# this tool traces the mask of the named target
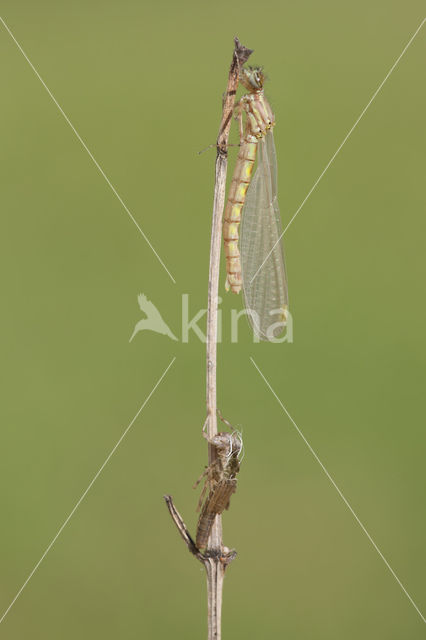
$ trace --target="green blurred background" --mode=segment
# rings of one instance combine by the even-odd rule
[[[63,118],[4,27],[0,25],[2,108],[2,323],[1,484],[2,502],[0,608],[5,610],[174,355],[176,361],[0,627],[0,636],[8,639],[141,638],[205,638],[206,596],[203,569],[187,552],[170,520],[162,496],[170,491],[191,530],[195,530],[197,493],[190,488],[205,464],[206,448],[200,432],[205,413],[205,347],[193,334],[188,345],[148,331],[127,342],[141,314],[135,297],[142,291],[155,303],[175,333],[181,334],[181,293],[189,293],[191,316],[205,307],[215,151],[196,154],[216,137],[234,35],[256,51],[250,61],[264,65],[270,80],[266,88],[275,112],[282,218],[287,223],[424,17],[423,2],[206,2],[36,2],[3,0],[2,16],[176,279],[173,284]],[[424,257],[425,31],[424,27],[284,237],[295,335],[293,344],[256,344],[242,319],[239,344],[230,344],[229,315],[242,301],[225,294],[221,279],[224,337],[219,349],[218,405],[229,420],[243,429],[246,451],[237,494],[224,518],[225,543],[239,551],[225,581],[223,638],[392,639],[425,637],[423,622],[248,359],[253,357],[421,610],[425,605],[424,573],[424,375],[425,341]]]

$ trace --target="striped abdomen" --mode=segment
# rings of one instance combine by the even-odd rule
[[[231,289],[233,293],[238,293],[241,289],[242,283],[240,253],[238,248],[239,228],[242,209],[244,205],[246,195],[251,179],[256,156],[258,140],[255,136],[248,134],[241,145],[236,164],[230,188],[224,215],[223,233],[225,249],[227,278],[226,283],[226,289]]]
[[[229,507],[230,497],[236,491],[237,479],[225,479],[218,482],[216,486],[210,494],[204,504],[197,526],[196,541],[196,545],[198,549],[205,548],[216,516],[220,514]]]

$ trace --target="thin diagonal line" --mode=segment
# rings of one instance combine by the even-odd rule
[[[390,69],[353,125],[346,135],[342,142],[333,155],[313,185],[283,231],[250,281],[251,284],[265,264],[271,254],[286,232],[309,198],[341,150],[376,97],[396,67],[419,32],[426,20],[426,18],[424,18]]]
[[[76,129],[44,81],[40,74],[32,63],[23,49],[2,17],[0,15],[0,20],[3,25],[13,40],[25,59],[37,77],[60,112],[85,150],[108,185],[130,218],[137,228],[172,281],[176,284],[174,277],[171,274],[148,238],[109,179]]]
[[[0,619],[1,624],[39,567],[74,514],[105,467],[121,443],[136,420],[167,373],[175,361],[176,357],[174,357],[162,374],[147,397],[107,457],[67,517],[33,569],[5,611]]]
[[[249,358],[287,416],[306,445],[341,498],[379,555],[417,612],[426,624],[426,620],[418,607],[396,574],[363,524],[342,492],[304,435],[264,375],[252,357]]]

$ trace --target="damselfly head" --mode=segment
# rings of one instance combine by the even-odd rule
[[[261,90],[263,86],[265,78],[262,67],[243,67],[240,72],[240,81],[243,86],[250,91],[253,92]]]

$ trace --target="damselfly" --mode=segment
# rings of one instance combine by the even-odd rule
[[[226,288],[238,294],[242,287],[248,319],[256,336],[262,340],[273,340],[285,330],[288,305],[287,283],[283,251],[280,239],[282,230],[277,198],[277,181],[276,154],[272,130],[275,124],[274,114],[263,92],[264,76],[262,69],[249,67],[241,69],[240,82],[249,92],[240,99],[236,106],[240,127],[240,148],[225,209],[223,231],[227,271]],[[259,145],[260,151],[256,173],[251,177]],[[238,245],[240,221],[241,225],[241,256]],[[242,122],[245,113],[245,128]]]

